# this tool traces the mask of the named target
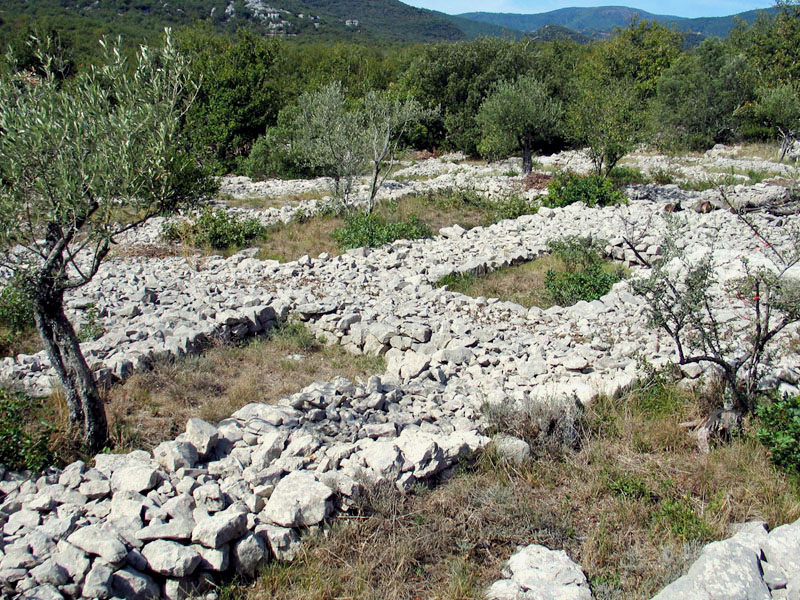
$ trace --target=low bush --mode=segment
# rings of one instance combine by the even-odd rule
[[[500,200],[495,202],[492,207],[495,213],[495,220],[498,221],[506,219],[515,219],[521,216],[531,214],[535,214],[539,207],[533,204],[524,198],[516,194],[512,194]]]
[[[584,176],[569,172],[562,172],[555,175],[548,187],[548,195],[542,198],[542,205],[550,208],[563,207],[578,202],[583,202],[589,207],[622,204],[625,200],[623,194],[617,189],[612,180],[594,174]]]
[[[545,287],[555,305],[568,306],[582,300],[590,302],[608,293],[615,282],[619,281],[619,276],[615,273],[607,273],[598,266],[593,266],[582,271],[576,272],[567,272],[559,273],[551,270],[546,273],[545,280]]]
[[[179,241],[199,247],[207,247],[220,250],[237,247],[242,247],[254,240],[265,236],[268,229],[255,218],[243,219],[239,218],[222,209],[213,211],[210,207],[206,207],[194,222],[184,221],[166,224],[163,229],[163,237],[170,241]]]
[[[661,168],[650,173],[651,178],[654,183],[661,185],[666,185],[674,183],[676,179],[676,175],[673,171]]]
[[[81,342],[96,340],[105,333],[105,328],[100,320],[98,311],[93,303],[87,307],[80,326],[78,335]]]
[[[15,471],[24,470],[39,471],[54,461],[55,457],[49,446],[50,437],[53,431],[53,426],[38,418],[42,408],[41,401],[30,398],[25,395],[0,388],[0,463]]]
[[[21,353],[31,353],[39,350],[40,340],[36,331],[31,300],[30,296],[25,287],[24,281],[18,276],[9,280],[5,287],[0,292],[0,356],[11,356]]]
[[[609,172],[608,177],[610,179],[618,186],[648,183],[648,177],[638,168],[623,166],[616,166]]]
[[[581,300],[590,301],[597,299],[606,294],[616,282],[621,279],[623,273],[618,269],[611,271],[607,270],[601,252],[604,242],[587,238],[571,236],[550,242],[549,246],[552,254],[562,260],[565,268],[562,272],[550,269],[545,274],[544,286],[553,303],[562,306],[568,306]]]
[[[415,239],[432,236],[431,229],[412,214],[407,221],[387,221],[375,215],[359,214],[346,219],[344,226],[335,230],[331,234],[333,238],[342,248],[377,247],[394,241],[398,239]]]
[[[789,396],[785,394],[758,405],[756,412],[761,422],[757,432],[757,437],[769,451],[772,461],[778,466],[788,471],[800,473],[800,396]]]
[[[517,437],[527,442],[536,457],[548,456],[557,457],[578,449],[584,428],[583,422],[584,412],[581,403],[557,402],[550,403],[529,399],[517,405],[512,402],[491,405],[486,403],[481,409],[489,425],[489,434],[503,433]]]
[[[563,261],[565,270],[574,272],[588,268],[595,265],[601,265],[603,261],[602,252],[606,244],[604,240],[575,236],[567,236],[559,239],[552,240],[547,244],[551,254]]]
[[[8,330],[9,334],[16,335],[31,330],[34,326],[33,310],[30,295],[26,289],[23,279],[17,276],[11,279],[0,293],[0,326]]]

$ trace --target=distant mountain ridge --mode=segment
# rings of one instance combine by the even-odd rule
[[[0,5],[0,25],[28,18],[47,18],[76,28],[83,22],[88,27],[106,26],[151,32],[160,30],[167,26],[189,25],[202,20],[210,23],[215,29],[232,31],[244,26],[266,35],[285,36],[324,41],[362,41],[417,42],[454,41],[482,36],[523,37],[520,32],[500,26],[409,6],[397,0],[244,0],[134,0],[1,0]]]
[[[762,10],[757,10],[748,11],[725,17],[712,17],[690,18],[668,15],[653,14],[643,10],[622,6],[602,6],[600,7],[586,7],[564,8],[542,13],[531,14],[498,13],[478,12],[464,13],[457,16],[464,18],[517,30],[521,32],[532,32],[548,25],[555,25],[595,37],[602,37],[610,33],[617,27],[626,27],[635,16],[642,20],[653,20],[666,25],[675,25],[679,31],[692,33],[707,37],[713,36],[725,37],[735,25],[737,18],[751,24]],[[770,8],[763,10],[772,11],[777,9]]]

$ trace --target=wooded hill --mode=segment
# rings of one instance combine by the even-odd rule
[[[395,0],[370,0],[366,2],[351,0],[184,0],[177,2],[158,2],[154,0],[57,0],[4,0],[0,9],[0,32],[6,40],[17,30],[32,20],[49,22],[63,30],[99,33],[119,33],[127,36],[148,37],[163,30],[165,26],[179,27],[206,20],[218,32],[233,32],[244,27],[262,34],[296,37],[300,41],[422,42],[473,39],[480,36],[522,37],[520,32],[495,25],[412,7]]]
[[[487,24],[491,24],[517,30],[521,32],[533,32],[547,25],[556,25],[595,37],[607,37],[615,28],[628,26],[635,17],[641,20],[652,20],[668,26],[674,26],[678,31],[691,33],[704,37],[726,37],[739,20],[749,24],[754,22],[761,10],[754,10],[723,17],[688,18],[669,15],[653,14],[643,10],[620,6],[600,6],[602,7],[566,8],[535,14],[524,14],[477,12],[465,13],[458,16]],[[776,9],[765,9],[773,14]]]

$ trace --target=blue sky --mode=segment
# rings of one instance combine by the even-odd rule
[[[665,2],[656,0],[604,1],[597,2],[574,0],[403,0],[406,4],[453,14],[476,11],[518,13],[539,13],[566,7],[615,5],[637,8],[656,14],[663,14],[690,17],[725,16],[745,11],[773,6],[774,2],[770,0],[755,1],[741,0],[683,0],[672,2]]]

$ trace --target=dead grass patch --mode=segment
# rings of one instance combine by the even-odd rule
[[[695,557],[703,543],[729,535],[728,524],[751,519],[764,519],[774,526],[800,517],[799,483],[774,469],[765,451],[747,430],[742,436],[704,456],[679,424],[701,412],[702,400],[658,379],[619,400],[601,399],[587,408],[585,434],[581,448],[557,458],[544,454],[516,468],[499,458],[490,448],[456,470],[455,476],[434,488],[420,488],[404,496],[386,488],[371,490],[354,513],[337,519],[326,533],[310,535],[299,558],[291,564],[272,563],[252,587],[228,587],[231,597],[330,600],[337,598],[382,599],[477,599],[500,574],[501,566],[518,545],[537,543],[565,551],[587,571],[596,598],[622,600],[649,597],[680,575]]]
[[[375,216],[386,221],[408,221],[411,216],[415,216],[433,231],[457,223],[466,229],[491,223],[495,217],[495,211],[483,197],[473,192],[454,190],[444,190],[425,194],[409,195],[397,200],[379,202],[374,211]],[[344,217],[316,216],[309,219],[271,227],[265,240],[258,242],[260,259],[272,259],[284,262],[297,259],[305,254],[316,256],[323,252],[335,257],[343,251],[331,237],[331,233],[345,224]]]
[[[382,372],[384,368],[381,358],[350,355],[338,346],[326,346],[316,341],[303,327],[291,324],[278,328],[269,338],[256,338],[237,346],[222,344],[214,345],[202,354],[156,364],[151,371],[137,373],[108,392],[106,408],[112,440],[116,449],[151,448],[164,440],[173,438],[182,431],[189,417],[199,417],[212,422],[218,422],[249,402],[275,402],[318,380],[329,380],[338,375],[352,379]]]
[[[523,189],[526,191],[533,189],[546,189],[553,178],[551,174],[536,172],[532,172],[523,178]]]
[[[140,245],[118,247],[113,250],[113,257],[118,258],[135,258],[158,259],[180,256],[186,256],[187,253],[186,248],[173,244],[144,244]]]
[[[380,203],[375,210],[376,215],[388,220],[399,221],[407,221],[411,216],[415,216],[435,233],[441,228],[457,224],[466,229],[488,224],[492,222],[492,212],[483,197],[471,192],[455,190],[443,190],[445,191],[409,195],[394,201]]]
[[[548,309],[553,304],[545,288],[545,275],[548,270],[564,270],[564,264],[562,260],[549,254],[525,263],[493,271],[482,276],[466,275],[459,276],[439,283],[446,283],[451,290],[475,297],[497,298],[503,301],[510,301],[528,308],[535,306]]]

